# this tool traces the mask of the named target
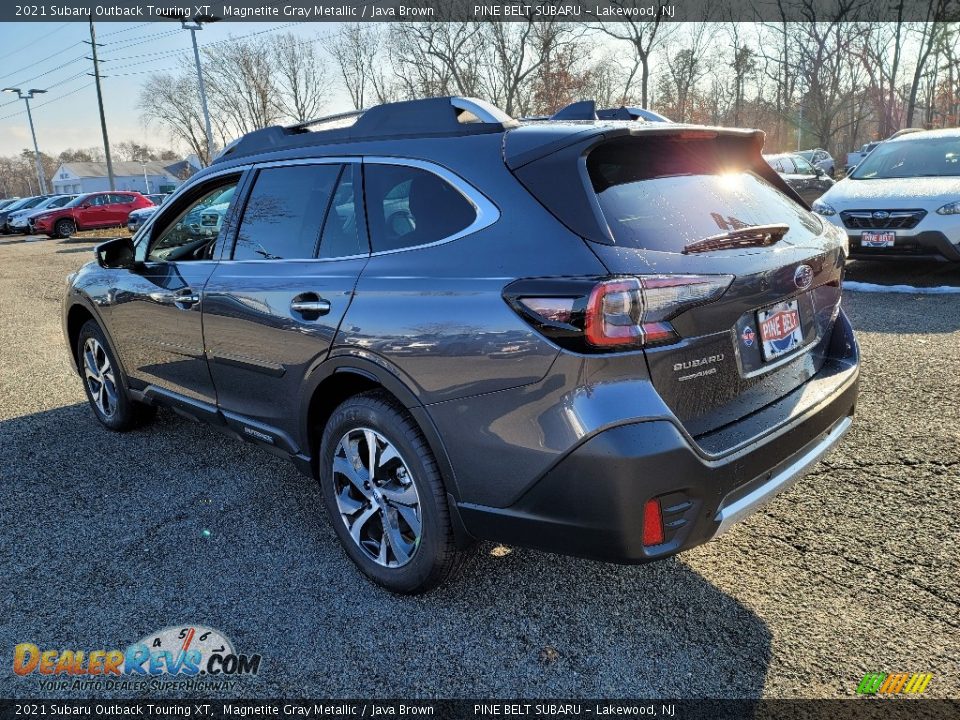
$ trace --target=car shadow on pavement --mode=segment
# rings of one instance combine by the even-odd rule
[[[235,678],[237,685],[223,697],[757,697],[762,693],[771,656],[771,634],[761,618],[675,558],[644,566],[618,566],[481,543],[472,548],[461,572],[445,586],[415,598],[393,595],[369,583],[346,558],[327,519],[317,484],[282,459],[161,410],[153,425],[122,435],[100,428],[84,403],[0,421],[1,515],[10,519],[0,537],[0,570],[8,589],[0,603],[0,648],[28,641],[47,648],[120,649],[163,627],[198,624],[217,629],[231,639],[238,652],[264,657],[258,675]],[[0,674],[0,692],[7,697],[39,696],[37,678]],[[97,696],[134,697],[137,693],[100,691]]]

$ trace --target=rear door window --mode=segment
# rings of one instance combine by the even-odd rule
[[[474,206],[452,185],[434,173],[415,167],[381,164],[364,164],[364,187],[369,228],[374,252],[396,250],[436,242],[450,237],[470,226],[477,216]]]
[[[368,253],[367,242],[361,240],[360,229],[358,225],[357,206],[357,191],[359,183],[354,181],[355,172],[359,172],[356,165],[351,164],[344,167],[332,199],[324,224],[320,245],[319,257],[325,259],[343,258]]]
[[[601,210],[617,244],[626,247],[679,253],[690,242],[748,226],[784,223],[791,228],[782,241],[788,242],[822,232],[822,226],[817,218],[756,174],[713,156],[708,143],[661,143],[658,147],[645,143],[608,143],[594,150],[587,159],[588,173]]]
[[[255,260],[308,259],[316,257],[324,219],[342,167],[336,164],[318,164],[267,168],[258,173],[242,217],[233,254],[233,260]]]

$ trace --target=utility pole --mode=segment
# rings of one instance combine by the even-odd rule
[[[47,90],[35,89],[30,89],[24,94],[20,88],[4,88],[2,92],[16,93],[20,99],[24,100],[27,109],[28,119],[32,137],[35,154],[35,163],[37,174],[39,194],[47,194],[46,181],[41,160],[29,101],[33,98],[35,94],[43,94]]]
[[[181,20],[182,29],[190,30],[199,85],[199,92],[204,116],[207,147],[207,164],[212,160],[213,150],[213,142],[212,129],[206,94],[199,50],[196,35],[196,30],[202,30],[202,22],[212,22],[219,18],[208,17],[204,18],[198,15],[194,17],[191,21]]]
[[[90,34],[90,42],[92,49],[92,57],[99,109],[104,147],[108,174],[109,186],[110,190],[116,190],[115,181],[104,110],[99,70],[95,32],[93,17],[91,15],[89,20]]]

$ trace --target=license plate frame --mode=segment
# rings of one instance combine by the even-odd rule
[[[798,298],[794,298],[756,311],[756,319],[761,352],[764,362],[770,362],[776,360],[804,345],[803,323],[800,314]]]
[[[862,231],[860,240],[861,242],[861,247],[874,249],[891,248],[895,247],[896,237],[895,231]]]

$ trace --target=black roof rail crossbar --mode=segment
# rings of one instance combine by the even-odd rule
[[[641,115],[626,107],[602,109],[597,109],[595,100],[583,100],[566,106],[551,116],[549,120],[624,120],[629,121],[643,119]],[[535,120],[541,118],[529,118]]]
[[[597,110],[596,113],[599,119],[606,120],[633,120],[642,119],[642,117],[638,114],[625,107],[621,107],[619,108],[614,108]]]
[[[584,101],[575,102],[564,107],[551,116],[549,120],[598,120],[595,100],[582,100]]]
[[[453,97],[440,97],[383,104],[368,109],[347,112],[307,121],[286,127],[274,126],[251,132],[226,147],[214,161],[240,156],[264,152],[290,145],[409,136],[466,135],[499,132],[517,125],[517,121],[492,104],[475,98]],[[359,118],[351,126],[309,132],[310,126],[355,116]]]

